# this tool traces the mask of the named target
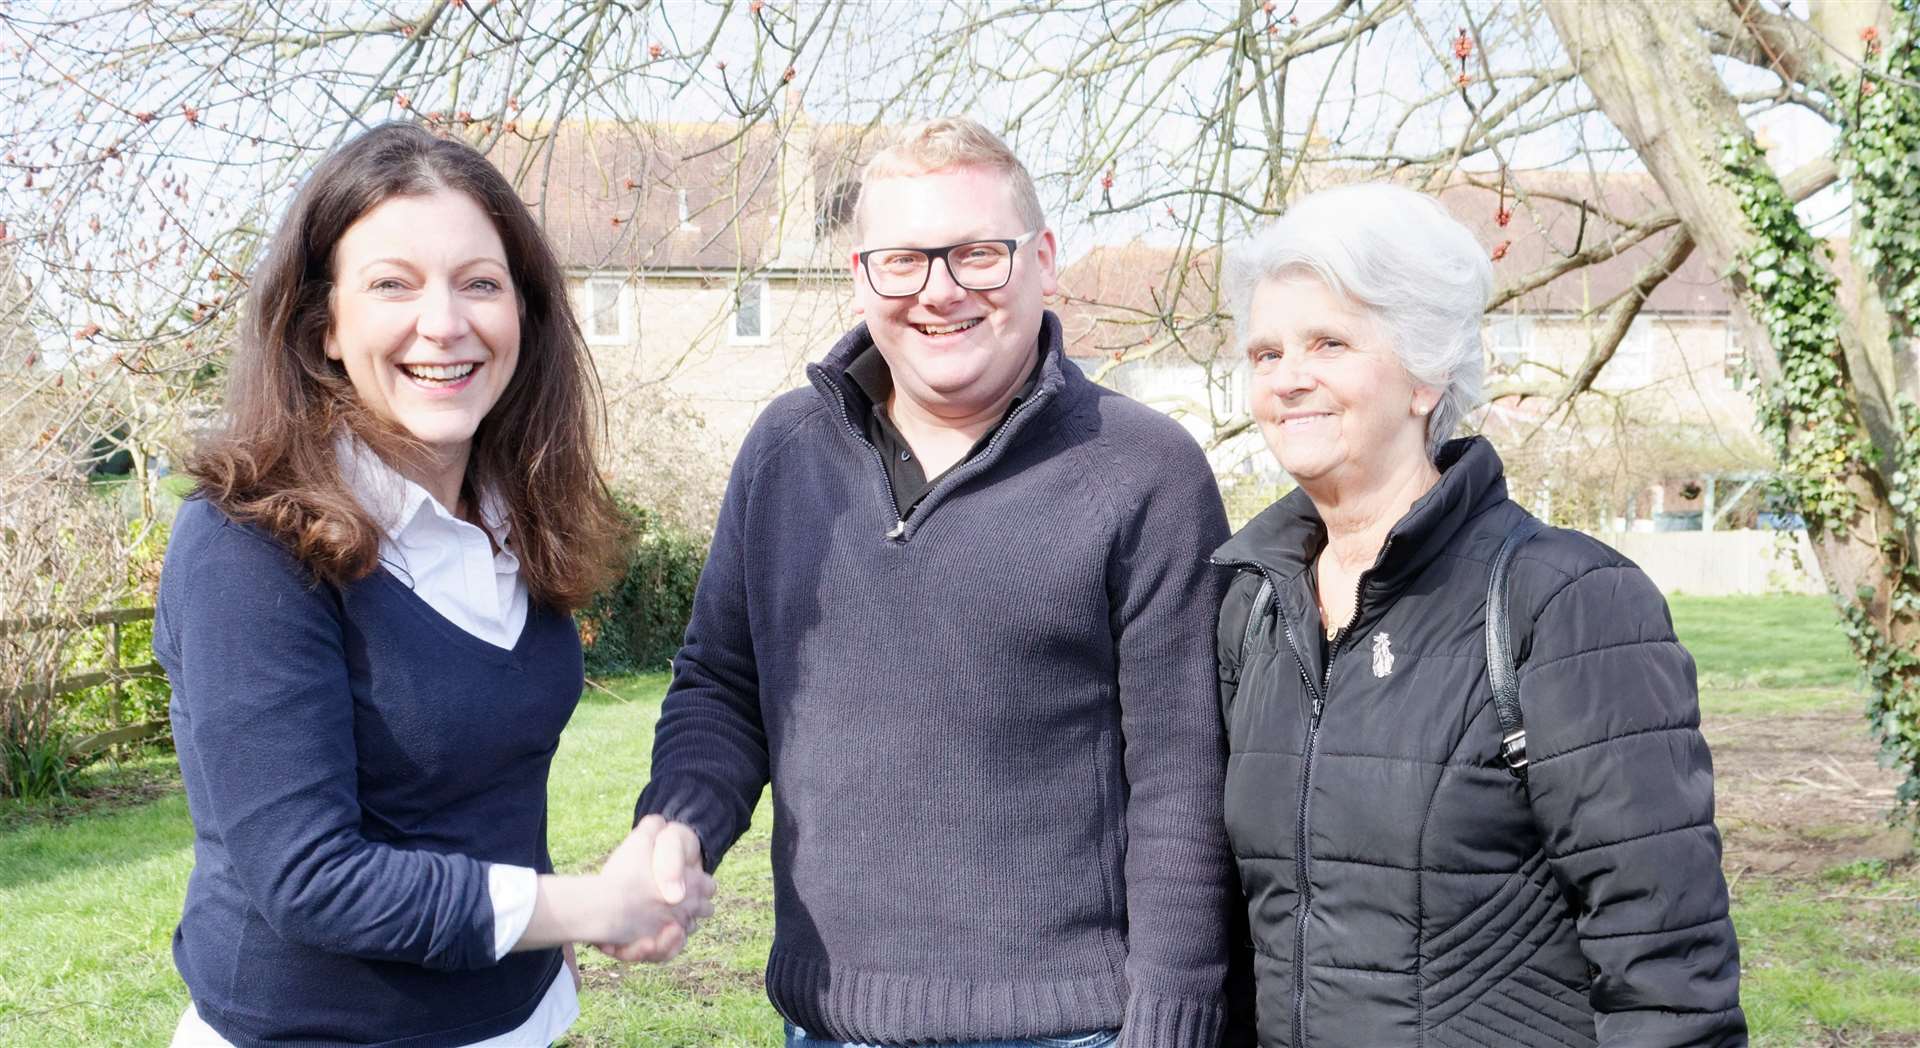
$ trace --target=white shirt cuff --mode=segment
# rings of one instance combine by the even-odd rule
[[[538,874],[533,868],[495,863],[488,866],[488,884],[495,934],[495,960],[503,959],[520,940],[531,919],[536,905]]]

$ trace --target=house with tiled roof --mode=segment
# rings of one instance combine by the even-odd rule
[[[576,122],[561,126],[539,150],[511,138],[492,154],[536,208],[559,254],[608,395],[616,446],[624,423],[646,426],[651,408],[668,403],[699,417],[718,455],[730,457],[761,408],[780,393],[805,383],[804,368],[854,322],[847,262],[858,171],[883,134],[877,128],[813,123],[793,98],[777,118],[752,124]],[[1665,251],[1675,230],[1666,228],[1599,262],[1577,266],[1569,260],[1663,211],[1657,188],[1645,175],[1531,172],[1501,190],[1496,176],[1456,177],[1436,194],[1494,255],[1498,287],[1519,289],[1487,317],[1488,385],[1500,398],[1478,423],[1499,441],[1516,495],[1561,523],[1625,529],[1751,523],[1765,511],[1758,498],[1768,459],[1755,437],[1741,345],[1726,288],[1702,257],[1692,255],[1652,291],[1640,316],[1575,413],[1548,414],[1551,395],[1586,357],[1607,304]],[[1227,491],[1242,487],[1253,510],[1285,483],[1245,415],[1248,374],[1219,294],[1221,253],[1136,243],[1092,246],[1065,266],[1054,308],[1063,318],[1071,358],[1088,374],[1180,419],[1208,448]],[[1354,176],[1329,164],[1304,168],[1299,192]]]
[[[1578,457],[1591,467],[1603,453],[1623,456],[1615,516],[1622,527],[1711,525],[1754,516],[1758,486],[1747,483],[1766,460],[1754,437],[1753,406],[1744,386],[1744,359],[1726,287],[1697,252],[1652,290],[1628,334],[1599,374],[1584,422],[1548,414],[1554,392],[1579,367],[1604,323],[1604,307],[1666,250],[1677,229],[1667,228],[1599,262],[1573,266],[1572,258],[1619,237],[1665,208],[1649,176],[1527,172],[1505,190],[1460,179],[1441,188],[1437,198],[1486,245],[1501,289],[1530,285],[1487,316],[1488,392],[1499,398],[1479,423],[1516,458],[1516,479],[1535,473],[1545,486],[1535,500],[1551,507],[1551,478],[1569,475],[1557,458]],[[1220,293],[1220,253],[1134,244],[1094,248],[1061,275],[1070,353],[1090,375],[1181,418],[1210,451],[1223,477],[1243,473],[1283,481],[1256,433],[1237,426],[1246,411],[1247,367],[1233,343],[1233,322]],[[1311,171],[1307,181],[1342,182],[1341,172]],[[1745,488],[1745,501],[1730,516],[1729,496]],[[1536,284],[1535,278],[1564,265],[1565,271]],[[1611,428],[1593,428],[1605,416]]]
[[[752,124],[571,122],[538,151],[516,147],[512,138],[493,155],[535,206],[564,264],[617,424],[624,404],[670,402],[702,417],[719,450],[730,454],[767,401],[804,381],[804,368],[852,324],[848,230],[859,167],[878,144],[877,129],[813,123],[796,103],[775,119]],[[1752,406],[1742,386],[1744,362],[1725,286],[1697,253],[1654,288],[1632,329],[1593,385],[1615,424],[1611,433],[1556,415],[1539,436],[1552,392],[1579,366],[1602,322],[1603,307],[1667,248],[1671,227],[1592,265],[1576,265],[1511,297],[1487,319],[1489,391],[1503,395],[1481,424],[1516,449],[1515,476],[1564,477],[1567,459],[1589,466],[1609,452],[1630,458],[1610,482],[1623,527],[1730,522],[1728,495],[1746,486],[1743,515],[1754,516],[1752,472],[1766,463],[1753,437]],[[1180,419],[1211,451],[1222,476],[1250,473],[1280,482],[1256,432],[1244,425],[1248,376],[1218,294],[1220,253],[1124,243],[1094,247],[1065,267],[1057,301],[1073,358],[1090,375]],[[1626,232],[1664,207],[1646,175],[1528,172],[1501,190],[1496,177],[1455,178],[1437,196],[1487,246],[1501,287],[1514,287]],[[1353,177],[1331,165],[1306,168],[1299,191]]]
[[[616,423],[629,398],[668,399],[704,419],[719,445],[728,452],[740,442],[753,417],[773,396],[804,381],[804,363],[817,358],[851,323],[846,232],[859,166],[871,151],[868,128],[814,124],[796,104],[776,120],[752,124],[571,122],[556,129],[539,150],[510,139],[492,153],[535,209],[560,257]]]

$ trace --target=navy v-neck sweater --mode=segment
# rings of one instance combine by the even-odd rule
[[[178,513],[162,574],[153,647],[173,686],[171,716],[195,834],[195,862],[174,944],[175,961],[202,1018],[236,1046],[298,1042],[428,1048],[465,1044],[514,1029],[529,1015],[563,964],[558,950],[511,954],[496,964],[486,866],[497,861],[551,871],[545,840],[546,781],[551,758],[582,688],[581,649],[570,617],[536,605],[512,651],[489,645],[451,624],[385,569],[345,587],[317,585],[280,543],[195,498]]]

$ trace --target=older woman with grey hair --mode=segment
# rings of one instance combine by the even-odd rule
[[[1216,551],[1214,561],[1237,571],[1219,623],[1221,693],[1231,752],[1225,808],[1251,926],[1254,1007],[1260,1045],[1742,1045],[1737,952],[1713,816],[1711,759],[1699,730],[1694,671],[1658,591],[1635,565],[1588,536],[1541,526],[1507,495],[1500,458],[1485,438],[1449,439],[1478,399],[1484,356],[1478,331],[1493,279],[1485,250],[1430,197],[1372,183],[1327,190],[1302,199],[1234,259],[1237,314],[1252,374],[1251,411],[1274,457],[1299,485]]]

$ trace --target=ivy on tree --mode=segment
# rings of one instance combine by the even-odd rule
[[[1778,351],[1780,375],[1754,388],[1761,426],[1783,463],[1776,484],[1800,511],[1814,537],[1859,526],[1860,501],[1846,483],[1847,476],[1883,476],[1894,520],[1873,523],[1887,566],[1886,621],[1873,615],[1874,586],[1836,595],[1847,636],[1868,680],[1868,720],[1882,748],[1882,760],[1905,776],[1896,793],[1896,816],[1920,817],[1920,654],[1893,642],[1888,626],[1920,616],[1920,569],[1915,566],[1916,525],[1920,523],[1920,407],[1904,392],[1894,399],[1900,435],[1883,470],[1873,469],[1874,451],[1845,392],[1852,387],[1843,347],[1837,281],[1817,253],[1825,250],[1796,217],[1792,204],[1750,136],[1732,136],[1722,144],[1720,168],[1760,241],[1734,264],[1748,291],[1748,305]],[[1865,64],[1831,84],[1843,118],[1840,163],[1851,184],[1858,221],[1852,251],[1859,272],[1873,280],[1884,301],[1896,342],[1910,339],[1920,318],[1920,88],[1920,0],[1895,0],[1892,36],[1883,47],[1876,29],[1867,29]]]

